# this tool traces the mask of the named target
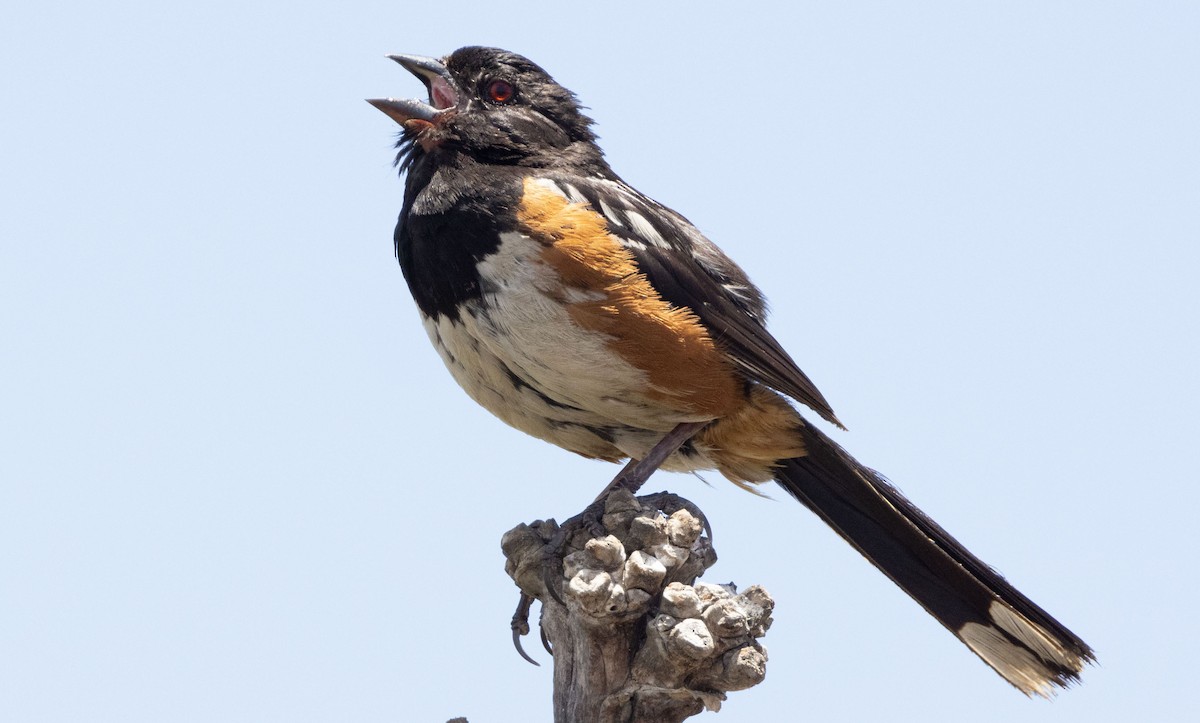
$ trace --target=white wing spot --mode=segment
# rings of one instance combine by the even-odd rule
[[[531,182],[535,185],[551,191],[557,195],[561,196],[570,200],[570,196],[553,180],[546,178],[534,178]]]
[[[588,200],[580,191],[577,187],[569,183],[563,183],[562,186],[564,188],[567,198],[573,202],[586,205],[590,205]]]
[[[629,210],[624,213],[628,219],[631,229],[641,236],[642,240],[643,239],[651,245],[659,247],[667,247],[666,241],[662,236],[645,217],[635,211]]]
[[[744,301],[749,301],[751,297],[750,296],[748,287],[741,284],[727,283],[722,285],[725,290],[735,297]]]
[[[599,202],[601,212],[609,222],[618,225],[624,225],[624,223],[616,212],[605,202],[603,198],[599,198]]]

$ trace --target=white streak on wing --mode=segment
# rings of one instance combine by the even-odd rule
[[[573,202],[579,204],[590,205],[588,199],[582,194],[578,188],[571,184],[564,182],[562,185],[565,191],[566,197]]]
[[[609,189],[615,193],[628,199],[637,199],[638,194],[626,185],[606,178],[601,178],[597,177],[598,185],[603,186]]]
[[[599,202],[601,212],[609,222],[620,226],[624,224],[619,215],[605,202],[603,198],[599,198]]]
[[[747,286],[740,284],[726,283],[721,285],[729,294],[744,301],[750,301],[751,297]]]
[[[567,192],[554,181],[552,179],[541,177],[531,179],[532,183],[537,186],[551,191],[556,194],[564,198],[570,198]]]
[[[567,182],[558,182],[552,179],[543,177],[532,178],[530,182],[539,187],[550,191],[561,197],[578,204],[589,205],[589,201],[576,186]]]
[[[654,246],[662,248],[668,247],[668,245],[662,236],[644,216],[637,212],[632,210],[627,210],[625,214],[629,221],[630,227],[646,242]]]

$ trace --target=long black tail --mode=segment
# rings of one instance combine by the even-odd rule
[[[820,431],[806,424],[801,431],[807,456],[783,461],[776,477],[780,485],[825,521],[1004,678],[1024,693],[1048,697],[1054,686],[1065,687],[1078,680],[1083,664],[1094,661],[1093,651],[1081,639],[1008,583],[908,500],[877,473],[859,463]]]

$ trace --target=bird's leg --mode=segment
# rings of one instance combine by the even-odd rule
[[[634,495],[661,464],[709,422],[686,422],[678,425],[666,435],[641,459],[631,459],[626,465],[583,512],[565,521],[543,548],[544,559],[543,576],[545,590],[560,604],[564,603],[557,589],[562,577],[562,552],[572,535],[582,527],[589,527],[595,536],[602,534],[601,521],[607,499],[613,492],[623,488]],[[528,619],[533,598],[523,593],[511,623],[514,645],[521,656],[528,661],[537,665],[524,651],[519,639],[530,631]],[[710,530],[707,519],[689,503],[681,506],[675,496],[665,492],[655,496],[661,509],[687,507],[702,520],[706,530]],[[553,654],[543,628],[541,632],[543,646]]]
[[[632,459],[626,465],[596,498],[592,505],[602,504],[611,493],[619,489],[624,489],[635,495],[652,474],[659,468],[664,461],[710,422],[685,422],[678,425],[666,435],[640,460]]]
[[[661,464],[710,422],[683,422],[668,433],[640,460],[631,459],[626,465],[591,504],[580,513],[565,521],[544,549],[546,564],[543,572],[547,591],[558,603],[563,602],[558,590],[561,579],[562,552],[575,532],[582,528],[587,528],[597,537],[603,533],[600,521],[603,515],[607,498],[616,490],[623,489],[635,494]]]

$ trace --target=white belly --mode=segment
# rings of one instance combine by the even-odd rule
[[[500,249],[478,265],[482,291],[481,299],[467,303],[456,321],[447,317],[424,319],[427,331],[453,376],[472,398],[510,425],[565,448],[593,457],[641,456],[665,433],[681,421],[678,414],[646,396],[647,376],[610,349],[605,339],[574,324],[563,303],[564,296],[583,293],[562,287],[554,273],[540,259],[540,245],[520,233],[502,234]],[[681,458],[667,467],[697,468],[697,459],[685,464]]]

